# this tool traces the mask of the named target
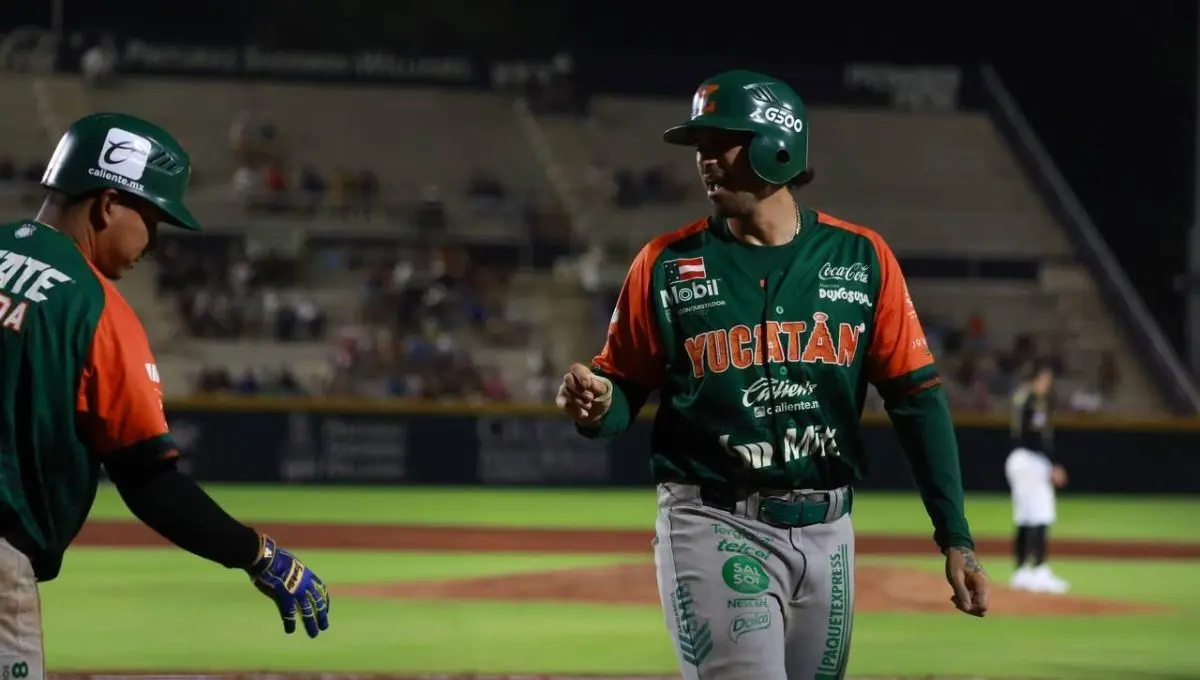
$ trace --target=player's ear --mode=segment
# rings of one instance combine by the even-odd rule
[[[102,231],[115,223],[119,218],[119,212],[122,206],[120,194],[114,189],[103,189],[96,194],[91,204],[92,222],[97,231]]]

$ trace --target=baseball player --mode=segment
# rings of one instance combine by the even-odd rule
[[[153,247],[160,220],[196,232],[200,225],[182,202],[191,170],[189,156],[167,132],[143,120],[123,114],[94,114],[76,121],[59,141],[41,182],[49,191],[37,218],[0,227],[0,675],[40,680],[44,675],[38,584],[58,576],[64,553],[89,515],[103,467],[133,515],[179,547],[226,567],[246,570],[252,583],[276,603],[287,633],[295,631],[298,609],[310,638],[328,627],[328,594],[320,579],[274,540],[230,518],[196,483],[176,469],[178,451],[166,424],[156,363],[140,321],[113,283]]]
[[[794,192],[814,179],[808,164],[809,132],[805,106],[791,87],[767,74],[730,70],[706,80],[694,94],[689,121],[665,131],[666,142],[695,148],[698,172],[712,206],[712,215],[650,241],[635,258],[623,284],[602,351],[588,365],[574,364],[564,378],[555,401],[586,437],[609,437],[627,429],[653,389],[661,393],[652,433],[652,469],[658,490],[655,555],[661,602],[685,678],[711,680],[837,679],[846,672],[853,620],[855,547],[851,516],[855,484],[869,469],[858,426],[869,382],[882,394],[934,527],[933,539],[944,554],[953,603],[963,612],[982,617],[988,609],[988,580],[974,552],[964,506],[955,432],[939,376],[895,257],[879,234],[799,205]]]
[[[1011,582],[1013,589],[1059,594],[1067,592],[1069,584],[1054,574],[1047,563],[1048,529],[1056,520],[1056,488],[1064,487],[1068,480],[1065,468],[1053,460],[1053,428],[1052,424],[1054,371],[1049,365],[1039,364],[1034,367],[1031,374],[1015,392],[1012,398],[1011,436],[1013,448],[1005,462],[1005,473],[1010,488],[1016,533],[1014,543],[1016,566]]]

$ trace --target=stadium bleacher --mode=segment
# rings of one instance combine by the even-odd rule
[[[0,154],[26,164],[41,161],[64,123],[92,110],[118,109],[148,117],[171,129],[191,152],[197,169],[191,203],[212,236],[167,238],[157,258],[120,283],[151,334],[168,395],[205,389],[333,391],[352,394],[421,394],[437,398],[548,398],[548,385],[567,362],[589,356],[598,348],[607,294],[550,265],[570,247],[606,252],[606,269],[623,273],[630,254],[655,233],[671,230],[708,212],[693,184],[689,153],[661,142],[661,132],[681,115],[679,101],[596,97],[589,118],[538,114],[500,94],[453,91],[138,79],[111,90],[87,88],[77,77],[5,75],[0,81],[0,125],[6,143]],[[1106,409],[1129,412],[1159,411],[1163,399],[1100,301],[1095,283],[1074,260],[1070,246],[985,113],[924,113],[816,107],[811,113],[817,181],[803,193],[807,205],[881,231],[902,259],[1032,262],[1032,275],[1019,277],[909,277],[913,298],[941,344],[948,374],[961,375],[962,408],[1004,408],[1003,394],[1019,364],[1017,346],[1031,337],[1034,353],[1059,352],[1067,370],[1062,389],[1083,397],[1104,392]],[[272,152],[253,162],[239,154],[230,132],[248,112],[272,121]],[[377,179],[368,209],[335,206],[336,174],[368,172]],[[617,200],[615,175],[638,176],[649,168],[668,186],[656,200]],[[236,174],[249,163],[288,187],[272,193],[257,173],[255,190],[276,197],[262,210],[234,188]],[[19,177],[0,196],[0,219],[14,219],[34,213]],[[261,275],[268,261],[282,262],[291,275],[280,280]],[[202,269],[186,285],[170,282],[189,267]],[[1101,372],[1120,365],[1119,390]],[[301,170],[317,177],[320,190],[296,179]],[[469,190],[480,182],[496,190]],[[265,373],[250,381],[247,369]]]

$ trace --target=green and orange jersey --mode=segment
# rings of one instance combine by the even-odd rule
[[[935,364],[895,255],[877,232],[810,210],[801,211],[801,231],[787,244],[773,247],[748,245],[732,237],[724,221],[709,217],[649,242],[635,258],[620,293],[602,352],[592,360],[594,369],[642,392],[661,391],[652,434],[653,470],[657,481],[673,480],[751,483],[770,488],[835,488],[865,477],[868,469],[859,424],[869,383],[887,398],[917,393],[939,384]]]
[[[0,226],[0,504],[0,528],[20,527],[35,549],[34,568],[39,580],[49,580],[58,574],[63,553],[79,532],[93,504],[101,474],[101,463],[113,456],[162,457],[176,455],[165,418],[157,366],[141,322],[116,287],[94,268],[72,240],[46,224],[30,221]]]

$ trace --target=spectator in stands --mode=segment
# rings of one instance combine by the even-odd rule
[[[8,183],[17,181],[17,173],[16,166],[12,158],[7,156],[0,157],[0,182]]]
[[[643,199],[641,187],[634,172],[628,169],[620,169],[615,173],[614,180],[616,188],[613,202],[617,207],[625,209],[634,208],[642,205]]]
[[[978,356],[987,352],[989,348],[987,339],[985,318],[982,313],[975,311],[969,315],[964,331],[962,351],[971,356]]]
[[[561,377],[556,370],[549,351],[545,348],[531,351],[527,358],[529,377],[526,382],[525,391],[525,396],[528,401],[535,403],[548,403],[553,401],[558,388]]]
[[[658,165],[653,165],[645,170],[642,179],[642,192],[648,201],[659,203],[678,203],[685,199],[688,190],[672,177],[664,166]]]
[[[227,368],[223,367],[206,367],[200,372],[196,382],[197,391],[203,394],[211,394],[228,393],[233,391],[233,382],[231,377]]]
[[[373,170],[363,168],[357,176],[355,183],[356,192],[357,208],[362,216],[369,217],[373,215],[378,208],[379,181]]]
[[[255,161],[253,152],[254,142],[254,136],[250,128],[252,121],[252,114],[247,110],[241,110],[231,123],[229,131],[230,148],[237,162],[242,165],[252,165]]]
[[[23,177],[26,182],[35,185],[39,185],[45,170],[45,163],[31,162],[25,166]]]
[[[248,165],[243,164],[236,169],[232,178],[232,187],[234,194],[243,204],[246,209],[253,210],[258,207],[256,203],[261,193],[265,180],[258,170]]]
[[[324,201],[326,188],[323,178],[309,165],[305,165],[300,169],[297,181],[301,200],[300,209],[309,214],[316,212]]]
[[[1115,395],[1119,380],[1119,370],[1115,355],[1110,349],[1102,352],[1097,370],[1097,385],[1100,395],[1110,401]]]
[[[420,201],[416,209],[415,220],[417,228],[426,233],[439,232],[446,228],[448,220],[445,206],[441,197],[440,187],[434,183],[429,183],[422,188]]]
[[[481,370],[483,396],[486,400],[493,401],[506,401],[511,398],[511,394],[509,390],[502,371],[496,367],[490,366]]]
[[[243,371],[234,384],[235,391],[240,394],[245,395],[252,395],[260,392],[261,385],[253,370],[247,367]]]
[[[114,37],[110,34],[105,34],[99,43],[86,50],[81,58],[80,67],[84,82],[91,87],[107,87],[115,83],[119,58]]]
[[[264,178],[265,183],[266,207],[273,211],[281,211],[287,209],[287,186],[286,177],[280,164],[276,161],[271,161],[266,167]]]
[[[469,179],[466,193],[474,211],[481,213],[492,213],[502,208],[506,198],[506,191],[500,180],[492,174],[484,170],[476,170]]]
[[[354,180],[350,173],[344,168],[337,168],[332,175],[330,183],[330,208],[335,214],[344,215],[349,212],[353,194]]]

